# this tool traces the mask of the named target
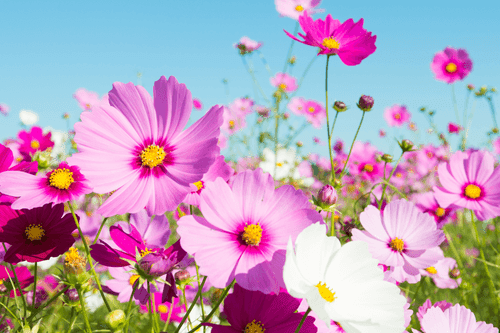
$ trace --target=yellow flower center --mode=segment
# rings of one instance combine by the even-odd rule
[[[40,145],[39,141],[35,140],[32,140],[30,144],[31,148],[36,149],[37,149],[41,146]]]
[[[435,212],[435,215],[439,217],[440,217],[444,216],[445,212],[445,209],[444,209],[440,207],[438,207]]]
[[[204,185],[202,181],[197,181],[199,182],[192,183],[197,187],[197,191],[201,190],[203,187],[204,189]]]
[[[313,107],[309,107],[308,110],[310,113],[314,113],[315,112],[315,108]]]
[[[234,120],[230,120],[229,123],[229,125],[230,129],[234,128],[235,124],[235,121]]]
[[[372,172],[374,168],[373,169],[373,165],[369,164],[365,164],[363,170],[368,172]]]
[[[279,84],[279,88],[284,91],[287,87],[288,86],[284,83],[280,83],[282,84]]]
[[[280,167],[284,164],[283,163],[279,162],[277,164],[276,162],[276,166]]]
[[[448,73],[453,73],[457,71],[457,65],[455,63],[449,62],[451,63],[447,64],[446,68],[445,68]]]
[[[92,217],[93,213],[92,211],[86,211],[85,213],[88,217]]]
[[[160,304],[158,307],[158,312],[163,313],[168,313],[168,309],[166,305]]]
[[[45,235],[45,231],[44,230],[40,224],[31,224],[25,229],[25,233],[27,237],[30,241],[39,240]]]
[[[67,273],[78,274],[83,272],[85,268],[86,264],[86,259],[80,256],[77,249],[73,247],[71,247],[65,254],[65,260],[64,264],[65,266],[65,270]]]
[[[322,45],[326,47],[326,48],[333,49],[338,49],[340,45],[338,41],[337,41],[331,37],[330,37],[323,39]]]
[[[397,112],[394,116],[394,119],[398,120],[401,119],[401,115],[398,113]]]
[[[333,322],[338,326],[343,329],[340,323],[336,321]]]
[[[255,224],[245,225],[244,231],[242,235],[242,239],[244,240],[247,245],[253,245],[251,246],[259,245],[260,242],[262,237],[262,229],[259,224],[259,223]]]
[[[138,274],[134,274],[130,276],[129,281],[129,285],[133,286],[136,281],[139,277],[139,275]]]
[[[396,174],[397,179],[398,178],[402,178],[402,173],[398,172]]]
[[[429,157],[427,158],[433,158],[434,154],[431,152],[427,152],[427,154],[425,154]]]
[[[262,333],[266,330],[265,329],[262,324],[261,321],[256,322],[255,319],[254,320],[246,325],[244,330],[243,333]]]
[[[335,297],[335,293],[331,291],[331,290],[327,288],[326,283],[321,284],[321,280],[315,287],[317,287],[320,295],[324,300],[330,303],[334,301],[337,297]]]
[[[435,267],[431,266],[425,269],[428,273],[432,274],[436,274],[437,273],[437,269],[436,271]]]
[[[391,248],[399,252],[402,252],[404,247],[404,242],[403,240],[398,238],[393,238],[395,239],[391,240],[390,245]]]
[[[73,176],[73,171],[72,173],[69,169],[63,168],[59,168],[61,169],[55,169],[51,174],[49,178],[49,185],[57,188],[63,190],[67,190],[74,181]]]
[[[142,258],[143,257],[147,255],[148,254],[157,252],[155,250],[149,249],[147,247],[143,250],[140,250],[140,254]]]
[[[297,5],[295,8],[296,11],[298,12],[302,12],[304,9],[305,8],[301,5]]]
[[[154,145],[150,145],[143,150],[140,155],[142,163],[143,166],[147,166],[151,168],[155,167],[162,163],[164,160],[166,156],[166,154],[163,148],[159,146],[152,144]]]
[[[85,106],[87,110],[90,110],[92,106],[90,105],[92,104],[87,103]]]
[[[468,198],[475,199],[479,198],[481,195],[481,190],[478,186],[473,184],[469,184],[465,189],[464,193]]]

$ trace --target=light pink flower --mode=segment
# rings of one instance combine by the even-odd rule
[[[420,270],[420,274],[423,276],[430,276],[433,280],[435,284],[438,288],[445,289],[456,289],[461,282],[461,278],[456,279],[450,278],[450,271],[457,266],[456,260],[452,258],[445,257],[432,266]],[[433,252],[440,256],[443,256],[443,251],[438,247],[428,250]]]
[[[312,209],[307,197],[299,190],[295,190],[291,185],[285,185],[275,189],[274,182],[270,174],[264,174],[260,168],[254,171],[247,170],[235,176],[231,188],[221,177],[207,184],[200,197],[200,210],[204,217],[190,215],[182,217],[178,222],[178,230],[182,247],[195,258],[200,267],[200,274],[207,275],[214,286],[218,288],[225,288],[235,277],[238,284],[249,290],[258,290],[264,293],[276,292],[285,287],[283,280],[283,269],[288,239],[295,241],[298,234],[306,227],[315,222],[323,221],[321,215]]]
[[[222,132],[231,135],[243,128],[246,127],[245,114],[241,112],[236,109],[232,108],[223,107],[223,121],[221,127]]]
[[[464,49],[457,49],[446,47],[443,51],[436,53],[431,64],[431,69],[434,73],[437,80],[443,81],[449,84],[453,83],[456,81],[464,79],[470,72],[473,66],[472,62],[468,55],[467,51]]]
[[[295,91],[298,87],[296,78],[285,73],[277,73],[274,77],[270,78],[271,85],[287,93]]]
[[[95,107],[101,105],[108,105],[108,97],[106,93],[101,100],[98,94],[94,92],[85,90],[84,88],[80,88],[72,95],[78,102],[82,110],[87,111],[91,110]]]
[[[253,108],[254,102],[251,98],[245,97],[241,98],[237,98],[229,105],[229,109],[235,114],[237,115],[241,115],[245,116],[249,114],[253,113]]]
[[[290,103],[288,103],[287,108],[295,114],[300,116],[305,114],[305,110],[304,106],[306,102],[306,100],[300,97],[293,97],[290,101]]]
[[[416,196],[416,205],[422,212],[430,214],[434,219],[438,228],[441,229],[445,223],[449,222],[450,217],[455,210],[450,207],[446,208],[440,207],[437,201],[433,192],[426,192]]]
[[[384,116],[384,117],[390,127],[401,127],[404,123],[409,122],[410,118],[411,118],[411,114],[407,109],[405,105],[398,105],[396,104],[391,107],[385,109]]]
[[[320,129],[322,125],[323,120],[326,119],[326,114],[324,106],[322,104],[312,100],[311,100],[304,102],[304,109],[303,113],[308,121],[312,124],[315,128]]]
[[[0,113],[1,113],[6,116],[7,116],[10,110],[10,107],[8,105],[0,103]]]
[[[426,314],[427,310],[433,307],[437,307],[441,309],[441,311],[444,311],[452,306],[452,304],[446,301],[440,301],[433,304],[432,303],[430,299],[428,299],[418,308],[417,317],[420,321],[425,314]]]
[[[314,8],[320,4],[321,0],[275,0],[276,9],[281,16],[286,16],[298,21],[300,15],[302,15],[306,11],[311,14],[324,11],[321,9],[316,9]]]
[[[82,122],[75,124],[76,135],[74,139],[78,146],[79,152],[68,158],[69,162],[80,167],[93,186],[96,193],[104,194],[114,191],[97,212],[105,216],[128,213],[136,213],[146,207],[149,215],[158,215],[170,210],[174,210],[191,190],[190,184],[201,179],[220,152],[217,142],[220,133],[219,128],[222,122],[222,107],[214,106],[205,115],[186,130],[182,131],[188,122],[192,107],[192,99],[191,94],[184,84],[179,84],[173,76],[167,80],[163,75],[154,85],[154,101],[142,86],[115,82],[109,94],[110,106],[102,105],[94,107],[92,112],[83,112],[81,116]]]
[[[449,163],[441,163],[438,168],[439,179],[442,187],[434,186],[435,197],[441,207],[448,208],[449,206],[465,208],[473,210],[479,220],[485,220],[500,216],[500,167],[494,168],[495,160],[491,153],[484,151],[480,151],[472,152],[468,158],[465,152],[458,151],[451,156]]]
[[[500,155],[500,137],[498,138],[492,142],[494,150],[494,152],[498,155]]]
[[[246,36],[243,36],[237,44],[234,44],[234,47],[238,49],[241,55],[249,54],[258,49],[261,47],[262,43],[257,42],[253,40],[252,40]]]

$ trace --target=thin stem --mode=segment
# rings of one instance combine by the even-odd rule
[[[103,291],[98,277],[95,271],[88,245],[85,239],[76,215],[72,206],[71,202],[68,202],[68,205],[73,216],[76,225],[79,232],[80,238],[82,239],[87,257],[87,261],[89,262],[91,269],[92,274],[100,292],[102,298],[108,310],[108,312],[112,312],[111,308],[108,303]]]
[[[36,291],[37,277],[37,262],[35,262],[34,265],[34,279],[33,294],[32,303],[32,307],[35,308]]]
[[[303,73],[298,83],[298,87],[293,93],[290,97],[290,100],[296,95],[298,91],[301,86],[304,79],[307,73],[314,62],[318,57],[316,56],[314,56],[311,60],[306,68]]]
[[[302,326],[306,319],[308,315],[311,311],[311,309],[309,306],[308,308],[304,314],[298,326],[295,331],[295,333],[299,333]]]
[[[340,176],[339,179],[342,179],[345,174],[348,163],[349,160],[352,152],[353,146],[355,142],[356,139],[365,116],[366,111],[363,111],[362,117],[359,125],[352,143],[350,148],[348,156],[345,162],[345,164]]]
[[[182,291],[183,300],[186,307],[187,309],[188,305],[188,304],[185,292],[185,288],[183,288]],[[191,321],[189,317],[188,318],[188,324],[191,329],[192,329],[193,326]],[[200,297],[201,299],[201,294]]]
[[[452,94],[452,98],[454,106],[456,116],[457,120],[457,124],[460,124],[460,121],[458,107],[455,94],[455,86],[453,83],[451,86]]]
[[[63,290],[60,291],[50,299],[47,302],[43,303],[43,307],[41,307],[37,309],[35,309],[27,319],[29,322],[40,312],[54,301],[61,295],[69,289],[69,286],[65,286]]]
[[[412,305],[415,301],[418,293],[421,287],[422,283],[422,280],[426,277],[422,277],[418,283],[417,288],[413,296],[413,301],[412,299],[411,303]]]
[[[268,63],[267,62],[263,54],[260,50],[257,50],[257,52],[270,76],[273,76],[273,74]]]
[[[496,118],[496,114],[493,102],[491,96],[486,97],[487,101],[488,99],[488,104],[489,104],[492,115],[493,121],[496,129],[497,128],[498,130],[498,126]]]
[[[251,76],[254,83],[260,91],[264,99],[268,104],[269,102],[269,100],[266,95],[264,91],[258,82],[255,76],[254,70],[248,64],[245,58],[246,57],[241,57],[245,67]]]
[[[174,302],[174,297],[171,298],[171,303],[168,315],[167,320],[164,326],[162,331],[166,332],[170,321],[173,308]],[[125,333],[127,333],[126,331]]]
[[[334,120],[330,134],[330,136],[332,136],[334,128],[335,128],[335,123],[336,125],[337,118],[340,112],[337,111],[335,116]]]
[[[71,309],[70,321],[70,325],[67,331],[67,333],[70,333],[73,327],[75,322],[76,322],[77,316],[75,316],[75,309],[73,306]]]
[[[1,302],[0,301],[0,305],[4,307],[6,310],[11,315],[13,319],[17,320],[20,325],[22,326],[22,323],[21,322],[17,317],[9,308],[9,307]]]
[[[77,285],[76,288],[79,297],[81,308],[82,306],[82,312],[84,319],[85,325],[89,333],[92,333],[92,331],[88,318],[86,310],[85,305],[84,299],[79,285]]]
[[[136,291],[139,286],[139,282],[137,279],[134,284],[132,292],[128,303],[126,317],[126,322],[124,330],[125,333],[128,333],[128,329],[130,317],[130,315],[132,304],[132,300],[134,295]]]
[[[453,239],[450,235],[448,231],[446,230],[446,226],[447,225],[443,226],[443,230],[447,239],[451,249],[454,255],[460,270],[463,274],[464,270],[464,266],[461,257],[456,248],[454,244]]]
[[[282,72],[285,73],[287,69],[289,61],[289,60],[291,57],[291,55],[295,40],[293,39],[292,39],[288,52],[287,57],[285,61],[285,64]],[[293,35],[297,35],[298,30],[299,26],[299,22],[297,20]]]
[[[104,218],[101,224],[97,234],[95,237],[95,238],[92,244],[96,244],[97,241],[103,228],[103,225],[104,227],[106,220],[107,222],[108,217],[107,217],[105,218]]]
[[[328,68],[330,55],[328,54],[327,56],[325,74],[325,94],[326,104],[325,104],[327,127],[327,132],[328,144],[329,154],[331,165],[331,184],[333,184],[335,180],[335,171],[332,152],[331,141],[329,117],[328,91]]]
[[[23,303],[24,314],[23,315],[23,321],[25,320],[27,311],[27,304],[23,293],[19,283],[19,280],[16,273],[15,268],[11,263],[9,263],[11,271],[13,272],[14,278],[14,285],[18,290]],[[19,306],[17,303],[17,292],[18,291],[14,290],[14,296],[16,304],[16,306],[19,310]],[[5,254],[7,251],[7,249],[4,242],[2,242]],[[9,279],[12,281],[11,277],[9,275]]]
[[[200,297],[200,302],[202,313],[202,321],[203,321],[205,317],[205,313],[203,301],[203,297]],[[196,272],[197,276],[198,288],[200,288],[200,279],[199,268],[197,264],[195,263]],[[204,326],[203,330],[205,333],[206,329],[205,326]]]
[[[331,222],[331,226],[330,235],[331,237],[335,236],[335,231],[334,227],[335,229],[334,220],[334,214],[335,213],[331,212],[331,217],[330,215]]]
[[[404,154],[404,151],[400,156],[396,164],[392,170],[387,180],[387,182],[388,184],[393,175]],[[383,188],[382,193],[379,204],[379,209],[380,211],[383,201],[387,186],[387,184],[384,184]],[[384,170],[384,178],[385,176],[385,168]]]
[[[464,148],[465,151],[466,142],[468,137],[469,131],[472,121],[473,116],[474,114],[477,101],[478,100],[474,100],[474,101],[470,115],[468,119],[467,127],[465,131],[464,139],[462,145]]]
[[[206,275],[203,279],[202,284],[197,293],[191,305],[187,311],[185,315],[179,324],[177,328],[174,333],[178,333],[186,319],[189,315],[192,310],[192,309],[196,303],[198,298],[201,297],[201,291],[204,285],[207,278]]]

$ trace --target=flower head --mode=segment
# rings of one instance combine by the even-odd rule
[[[19,151],[23,157],[25,161],[30,162],[32,158],[31,157],[38,151],[44,151],[50,148],[54,148],[54,143],[51,139],[51,133],[49,132],[44,135],[41,128],[36,126],[31,128],[30,132],[23,130],[18,133],[20,145],[19,146]]]
[[[103,104],[108,106],[108,98],[106,94],[101,100],[98,94],[94,92],[85,90],[84,88],[79,88],[72,96],[78,101],[79,105],[82,110],[87,111],[91,110],[95,107]]]
[[[458,134],[463,130],[462,126],[459,125],[451,122],[448,125],[448,131],[450,134],[455,133],[453,134]]]
[[[249,54],[258,49],[261,47],[262,43],[259,43],[253,40],[252,40],[246,36],[243,36],[237,44],[234,44],[234,47],[238,49],[241,55]]]
[[[298,33],[303,39],[302,41],[285,31],[286,34],[293,39],[307,45],[321,48],[318,54],[338,55],[343,63],[350,66],[357,65],[376,50],[375,42],[377,36],[372,36],[370,32],[366,31],[363,27],[364,20],[362,19],[355,23],[351,18],[341,24],[339,20],[334,20],[330,14],[326,18],[324,22],[322,19],[313,20],[306,11],[299,18],[299,22],[305,35]]]
[[[292,92],[295,91],[298,87],[296,78],[285,73],[277,73],[274,77],[270,78],[271,85],[286,93]]]
[[[443,51],[436,53],[431,64],[431,68],[435,75],[437,80],[443,81],[449,84],[453,83],[456,81],[464,79],[470,72],[473,66],[472,62],[468,55],[467,51],[464,49],[457,49],[446,47]]]
[[[193,106],[196,110],[200,110],[204,107],[203,106],[200,100],[196,98],[194,98],[193,101]]]
[[[397,104],[385,109],[384,116],[389,126],[394,127],[394,126],[399,127],[401,127],[404,123],[409,122],[410,118],[411,118],[411,114],[404,105],[397,105]]]
[[[276,9],[281,16],[286,16],[298,21],[300,15],[302,15],[306,11],[311,14],[324,11],[321,9],[314,8],[320,4],[321,0],[275,0]]]
[[[441,229],[444,225],[444,224],[448,222],[451,215],[454,210],[450,207],[446,208],[441,207],[438,203],[433,192],[425,192],[427,193],[420,194],[416,196],[416,205],[422,212],[430,214],[436,222],[437,228]]]

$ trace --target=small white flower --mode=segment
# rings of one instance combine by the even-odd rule
[[[287,149],[282,148],[278,148],[277,153],[277,161],[273,150],[267,148],[263,149],[264,161],[260,162],[259,166],[263,171],[273,175],[276,180],[282,179],[290,176],[294,179],[301,179],[298,169],[297,170],[296,165],[299,162],[296,156],[296,152],[293,148]],[[273,172],[276,167],[276,173]],[[291,173],[293,169],[293,173]]]
[[[66,144],[65,144],[69,137],[67,132],[60,131],[54,129],[49,126],[43,129],[43,133],[45,134],[49,132],[51,133],[51,139],[54,143],[54,147],[52,148],[51,157],[55,159],[60,155],[62,155],[60,160],[64,160],[66,153]]]
[[[294,249],[290,238],[288,242],[284,272],[284,281],[290,295],[297,298],[305,298],[311,308],[322,321],[329,327],[331,320],[338,321],[346,332],[365,333],[400,333],[404,331],[404,307],[406,300],[396,285],[383,280],[383,271],[377,267],[377,260],[372,257],[365,242],[353,241],[341,246],[337,237],[326,237],[326,228],[324,224],[315,223],[304,229],[297,237]]]
[[[38,122],[39,118],[38,114],[32,111],[28,110],[21,110],[19,114],[20,121],[25,125],[28,126],[36,124]]]

